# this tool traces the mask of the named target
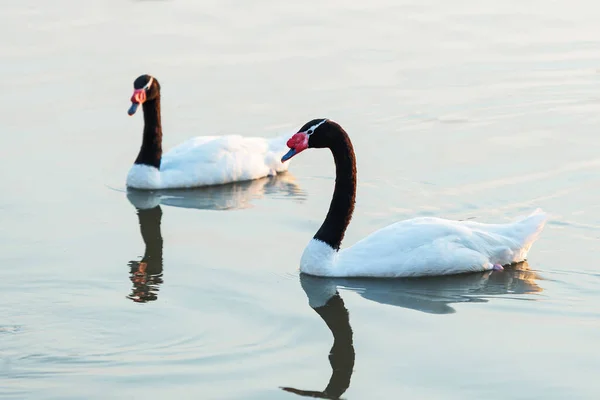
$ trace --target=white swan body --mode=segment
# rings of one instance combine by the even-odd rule
[[[304,251],[300,264],[301,272],[313,275],[331,277],[374,277],[391,278],[445,275],[491,270],[495,264],[506,265],[524,261],[531,246],[537,239],[546,222],[546,214],[539,208],[529,216],[515,222],[506,224],[487,224],[468,221],[453,221],[439,218],[425,217],[412,219],[395,223],[377,231],[348,248],[337,251],[325,243],[313,238]]]
[[[288,164],[280,161],[281,157],[288,150],[286,146],[286,136],[270,139],[255,137],[243,137],[236,134],[226,136],[208,136],[192,138],[175,147],[162,156],[160,169],[153,166],[142,164],[134,164],[128,173],[126,183],[128,187],[147,190],[158,189],[188,188],[224,184],[234,182],[251,180],[273,175],[288,170]]]

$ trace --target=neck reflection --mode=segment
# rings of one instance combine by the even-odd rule
[[[127,264],[130,268],[130,279],[133,285],[131,294],[126,297],[136,302],[144,303],[157,300],[159,287],[163,282],[163,241],[161,230],[162,209],[159,205],[149,209],[137,209],[138,218],[141,234],[145,247],[144,255],[140,261],[131,261]]]
[[[353,333],[349,319],[349,313],[341,297],[335,287],[328,280],[301,274],[300,279],[303,288],[309,299],[310,306],[318,313],[333,334],[334,342],[329,354],[329,360],[332,371],[329,381],[325,389],[321,391],[296,389],[292,387],[281,387],[282,390],[302,396],[315,398],[332,399],[338,399],[349,388],[355,361],[355,352],[353,342]]]

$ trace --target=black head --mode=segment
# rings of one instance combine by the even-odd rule
[[[134,88],[134,92],[131,98],[132,104],[128,111],[128,115],[133,115],[136,111],[139,105],[145,102],[154,100],[160,96],[160,85],[156,78],[146,74],[140,76],[135,80],[133,84]]]
[[[288,140],[287,145],[291,150],[283,156],[281,161],[284,162],[308,148],[323,148],[330,147],[335,139],[341,128],[337,123],[325,118],[321,118],[311,120],[301,127],[299,131]]]

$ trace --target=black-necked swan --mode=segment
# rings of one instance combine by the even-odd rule
[[[300,271],[310,275],[333,277],[378,277],[387,278],[444,275],[500,269],[504,266],[525,260],[532,245],[538,238],[546,222],[546,214],[540,209],[514,223],[498,224],[487,224],[468,221],[454,221],[431,217],[421,217],[398,222],[376,231],[347,249],[339,249],[354,209],[356,189],[356,167],[354,150],[348,135],[340,125],[327,119],[316,119],[307,123],[287,141],[287,146],[291,149],[282,158],[283,163],[308,148],[329,148],[332,152],[336,167],[336,178],[333,196],[328,213],[323,223],[303,252],[300,263]]]
[[[134,80],[134,89],[128,114],[133,115],[141,103],[143,109],[144,119],[143,141],[138,155],[127,176],[126,183],[127,187],[139,189],[165,189],[188,188],[224,184],[234,182],[251,180],[273,175],[287,170],[288,166],[280,161],[281,156],[288,150],[285,144],[287,136],[270,139],[255,137],[243,137],[238,135],[193,137],[162,155],[162,134],[160,100],[160,85],[157,79],[149,75],[143,75]]]

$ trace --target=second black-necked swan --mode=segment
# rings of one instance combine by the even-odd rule
[[[273,175],[287,170],[288,166],[280,161],[281,156],[288,150],[285,144],[287,136],[270,139],[258,137],[243,137],[239,135],[213,136],[202,136],[191,138],[163,154],[162,150],[161,99],[161,88],[157,79],[149,75],[141,75],[133,82],[134,89],[128,114],[133,115],[141,104],[144,118],[143,140],[139,153],[127,176],[126,183],[127,187],[146,190],[188,188],[223,184],[234,182],[251,180]]]

